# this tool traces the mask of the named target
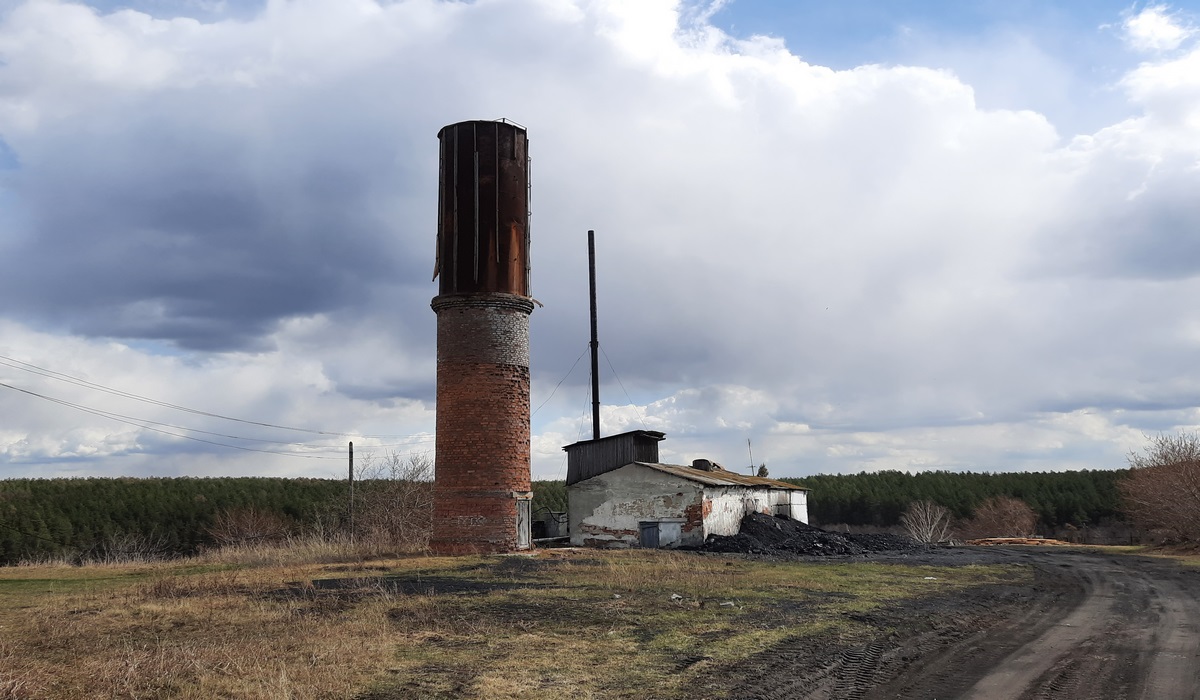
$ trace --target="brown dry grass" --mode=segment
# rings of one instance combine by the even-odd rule
[[[206,698],[294,698],[347,697],[385,663],[392,649],[385,597],[368,600],[343,614],[321,614],[302,598],[274,601],[263,596],[286,581],[318,573],[316,566],[181,574],[165,566],[132,572],[118,585],[111,579],[73,579],[74,585],[62,591],[26,587],[25,604],[0,611],[0,698],[149,697]]]
[[[0,570],[0,698],[503,698],[540,697],[607,698],[684,697],[693,674],[726,666],[797,634],[856,634],[845,613],[869,609],[893,599],[930,594],[1012,575],[994,567],[933,568],[888,565],[767,563],[664,552],[595,552],[550,549],[536,557],[411,558],[338,565],[298,563],[291,556],[258,557],[256,566],[211,560],[121,567],[20,567]],[[332,578],[352,579],[337,591],[312,582]]]

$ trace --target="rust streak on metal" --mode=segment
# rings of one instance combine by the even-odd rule
[[[524,129],[508,122],[463,122],[445,127],[439,132],[443,158],[439,187],[439,237],[437,263],[440,294],[506,293],[529,297],[528,178],[527,137]]]

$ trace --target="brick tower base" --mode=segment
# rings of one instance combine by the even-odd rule
[[[528,323],[534,304],[523,296],[500,293],[440,295],[430,304],[437,315],[437,400],[433,529],[431,545],[436,554],[457,554],[507,552],[530,547],[528,502],[531,497],[529,358]]]

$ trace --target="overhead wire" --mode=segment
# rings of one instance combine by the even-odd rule
[[[587,352],[586,346],[584,350],[579,356],[572,365],[567,374],[562,377],[556,385],[548,397],[535,409],[531,415],[531,418],[539,412],[553,397],[559,388],[573,372],[575,368]]]
[[[0,526],[27,537],[30,537],[48,542],[59,546],[61,543],[49,538],[33,533],[25,531],[2,522],[0,522]]]
[[[649,430],[640,409],[633,400],[623,384],[611,361],[604,350],[603,346],[598,343],[598,346],[604,355],[606,361],[630,403],[633,406],[638,417],[645,430]]]
[[[591,403],[591,387],[589,382],[585,394],[585,407],[579,423],[576,442],[582,441],[583,430],[587,420],[587,416]],[[562,464],[560,468],[566,468],[569,455],[564,453]]]
[[[177,437],[205,442],[210,444],[271,454],[312,458],[317,458],[316,454],[306,454],[273,450],[264,450],[195,438],[191,436],[158,429],[151,426],[157,426],[217,437],[250,442],[285,445],[302,448],[310,448],[309,452],[343,453],[340,446],[273,440],[265,438],[255,438],[210,431],[122,414],[79,404],[0,382],[0,387],[6,388],[101,417]],[[433,441],[435,437],[431,435],[413,435],[413,439],[397,443],[364,445],[363,447],[374,449],[393,447],[409,447],[425,442]],[[338,457],[318,457],[325,459],[342,459]]]
[[[303,448],[308,447],[324,447],[326,452],[333,451],[336,446],[328,445],[315,445],[311,443],[293,442],[241,436],[204,430],[127,415],[92,407],[88,407],[61,399],[45,396],[0,382],[0,386],[12,389],[50,400],[69,407],[85,410],[94,414],[120,421],[139,425],[144,424],[153,425],[223,438],[253,442],[277,444]],[[386,447],[405,446],[434,439],[429,437],[424,439],[386,445],[371,445],[368,447]]]
[[[119,418],[116,414],[94,409],[0,382],[0,386],[9,389],[94,415],[171,436],[203,443],[251,452],[288,456],[311,459],[339,460],[343,457],[335,457],[268,450],[229,444],[178,433],[154,427],[139,419]],[[180,428],[186,430],[191,430],[186,428]]]
[[[0,354],[0,365],[69,384],[186,413],[267,428],[299,432],[328,437],[367,439],[403,438],[402,442],[364,446],[370,448],[405,447],[435,440],[435,436],[426,433],[412,434],[363,434],[295,427],[234,417],[184,406],[104,385]],[[238,450],[297,457],[323,459],[342,459],[312,454],[262,449],[204,439],[166,429],[179,430],[197,434],[256,443],[276,444],[298,447],[326,447],[326,452],[333,451],[333,446],[236,435],[211,431],[137,417],[86,406],[0,382],[2,387],[94,415],[171,436]],[[561,386],[571,375],[587,352],[586,347],[548,396],[531,415],[535,415],[554,397]],[[580,425],[579,438],[586,419],[586,411]],[[590,386],[586,396],[590,401]],[[611,369],[612,364],[605,355]]]
[[[191,408],[117,389],[42,367],[6,356],[0,355],[0,365],[42,376],[78,386],[171,409],[198,415],[268,428],[335,437],[362,438],[398,438],[421,437],[420,435],[390,434],[374,434],[368,435],[294,427],[228,416],[198,409]]]
[[[581,418],[577,434],[577,441],[583,440],[582,438],[584,427],[587,421],[587,417],[591,404],[591,387],[589,383],[585,395],[585,408]]]

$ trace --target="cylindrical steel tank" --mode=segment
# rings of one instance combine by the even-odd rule
[[[481,292],[498,292],[529,296],[528,217],[529,182],[526,130],[512,123],[503,121],[469,121],[446,126],[439,133],[440,153],[438,243],[435,277],[440,276],[439,295]]]
[[[440,276],[439,294],[430,304],[437,315],[437,397],[434,507],[432,547],[438,553],[502,552],[531,547],[530,480],[529,318],[534,305],[529,297],[528,228],[528,164],[526,130],[508,122],[470,121],[444,127],[438,134],[441,154],[436,278]]]

